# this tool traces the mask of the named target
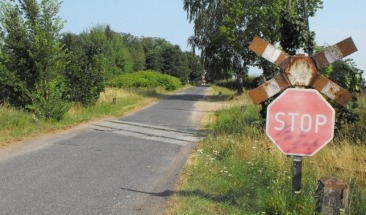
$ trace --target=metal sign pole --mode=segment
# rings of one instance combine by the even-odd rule
[[[302,172],[303,158],[304,157],[295,155],[294,157],[293,155],[293,159],[292,176],[292,192],[295,194],[299,194],[301,193],[302,185]],[[298,88],[304,88],[302,87],[295,87]]]
[[[292,180],[292,187],[293,193],[298,194],[301,192],[302,186],[302,160],[303,160],[302,156],[294,156],[293,159],[293,163]]]

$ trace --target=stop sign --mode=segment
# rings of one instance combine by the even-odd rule
[[[290,88],[285,91],[270,104],[267,109],[267,114],[266,133],[272,141],[284,154],[302,156],[311,156],[315,154],[329,142],[333,139],[334,132],[335,112],[331,105],[326,101],[318,91],[311,89],[298,89]]]

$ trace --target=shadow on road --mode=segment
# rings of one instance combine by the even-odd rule
[[[187,94],[180,94],[168,95],[160,94],[156,92],[141,92],[138,94],[148,97],[156,98],[164,100],[174,100],[193,101],[199,101],[214,102],[225,101],[229,100],[232,96],[228,95],[207,95]]]
[[[231,99],[233,97],[230,95],[220,95],[222,94],[216,95],[201,95],[185,94],[181,95],[177,94],[175,95],[167,96],[164,98],[162,99],[169,100],[177,100],[196,101],[200,101],[213,102],[226,101]]]
[[[178,191],[166,190],[162,192],[147,192],[136,190],[125,188],[121,188],[121,190],[138,193],[145,194],[155,197],[160,197],[165,198],[170,197],[174,195],[178,196],[191,197],[197,197],[205,199],[211,201],[219,203],[224,203],[232,205],[238,207],[243,207],[243,205],[238,202],[238,198],[239,199],[243,197],[248,197],[244,194],[246,194],[250,192],[246,188],[240,189],[234,191],[230,191],[227,193],[223,195],[219,195],[209,194],[199,190],[187,191]]]

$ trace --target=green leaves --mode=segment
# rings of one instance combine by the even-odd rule
[[[32,104],[28,105],[27,108],[33,112],[37,118],[48,120],[61,120],[64,116],[71,106],[71,103],[67,102],[64,98],[64,91],[63,87],[60,87],[58,83],[53,83],[48,90],[47,97],[41,94],[36,92],[31,95],[33,100]]]
[[[364,89],[362,75],[363,71],[358,68],[352,59],[347,59],[345,60],[340,60],[332,64],[321,71],[323,75],[330,79],[349,91],[355,95],[350,102],[346,107],[342,107],[331,101],[333,106],[336,110],[336,131],[339,133],[346,124],[350,124],[355,123],[359,121],[359,115],[356,110],[358,106],[358,100],[355,93],[359,93]]]
[[[283,40],[282,43],[284,47],[289,47],[289,51],[294,52],[299,48],[305,47],[306,41],[313,40],[314,34],[306,34],[307,27],[302,20],[298,18],[299,14],[303,14],[302,1],[292,1],[292,5],[295,9],[287,14],[283,14],[286,10],[287,0],[274,0],[268,1],[246,0],[202,0],[185,0],[184,5],[189,21],[194,21],[194,34],[189,41],[192,46],[201,49],[202,56],[207,74],[207,78],[211,80],[215,80],[227,77],[235,74],[239,84],[241,77],[245,77],[248,66],[257,66],[262,69],[265,77],[272,77],[276,72],[262,60],[254,55],[248,48],[250,42],[255,35],[257,35],[273,44],[275,44],[281,41],[281,32]],[[315,11],[323,5],[321,0],[309,1],[309,7],[310,15],[314,15]],[[282,22],[287,22],[283,25],[282,26]]]
[[[3,30],[4,44],[1,48],[2,56],[0,59],[0,65],[2,65],[1,73],[3,77],[0,81],[3,86],[2,91],[7,93],[0,96],[14,106],[28,109],[45,118],[55,118],[60,119],[60,114],[49,110],[53,108],[64,113],[67,109],[68,105],[61,105],[64,92],[63,88],[55,89],[54,84],[62,74],[64,70],[65,54],[62,50],[59,42],[60,32],[63,26],[60,18],[56,16],[60,7],[60,3],[55,0],[43,0],[39,2],[35,0],[19,0],[15,2],[5,0],[1,3],[0,24]]]
[[[146,61],[145,66],[147,70],[153,70],[179,78],[184,84],[188,82],[189,76],[192,72],[188,59],[194,60],[192,58],[188,58],[186,53],[182,52],[179,46],[173,45],[163,39],[159,38],[143,38],[142,43],[145,51]],[[202,69],[198,72],[202,72]]]
[[[113,32],[109,25],[103,26],[99,25],[79,35],[67,34],[63,36],[62,41],[68,54],[68,61],[65,73],[65,78],[68,86],[67,93],[70,101],[80,103],[85,106],[94,105],[99,97],[100,93],[104,91],[105,81],[112,79],[120,74],[132,71],[133,63],[129,52],[124,43],[123,37],[117,33]]]
[[[0,104],[7,103],[15,107],[25,109],[33,112],[38,116],[45,119],[59,119],[67,110],[70,103],[76,102],[86,106],[94,105],[104,88],[106,82],[122,74],[149,68],[177,77],[185,83],[201,75],[203,69],[197,65],[198,60],[194,58],[189,58],[186,53],[181,51],[179,46],[175,46],[161,38],[148,38],[153,42],[145,46],[145,38],[132,38],[113,31],[110,26],[97,26],[79,35],[67,34],[60,36],[64,21],[57,16],[62,2],[55,0],[2,0],[0,4]],[[169,89],[174,89],[181,85],[180,81],[163,80],[164,83],[158,83]]]
[[[177,78],[169,75],[159,73],[159,72],[151,70],[147,70],[149,71],[142,71],[131,73],[129,73],[123,74],[111,81],[110,80],[109,86],[113,87],[128,88],[151,88],[162,87],[166,90],[170,90],[169,91],[177,89],[181,87],[182,85],[181,81]]]
[[[314,41],[315,37],[315,33],[308,31],[307,21],[300,15],[287,10],[283,10],[281,14],[281,21],[282,25],[280,29],[281,33],[281,38],[280,45],[287,53],[291,55],[295,55],[299,49],[304,48],[310,54],[312,54],[314,47],[315,43]]]

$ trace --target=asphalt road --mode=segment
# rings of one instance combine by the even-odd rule
[[[195,103],[203,99],[206,88],[194,87],[168,97],[162,101],[124,118],[92,123],[84,129],[60,134],[41,140],[30,142],[24,145],[24,149],[19,149],[0,159],[0,214],[12,215],[71,214],[133,214],[161,214],[167,199],[171,194],[179,173],[183,166],[190,150],[198,138],[199,127],[197,119],[194,119]]]

